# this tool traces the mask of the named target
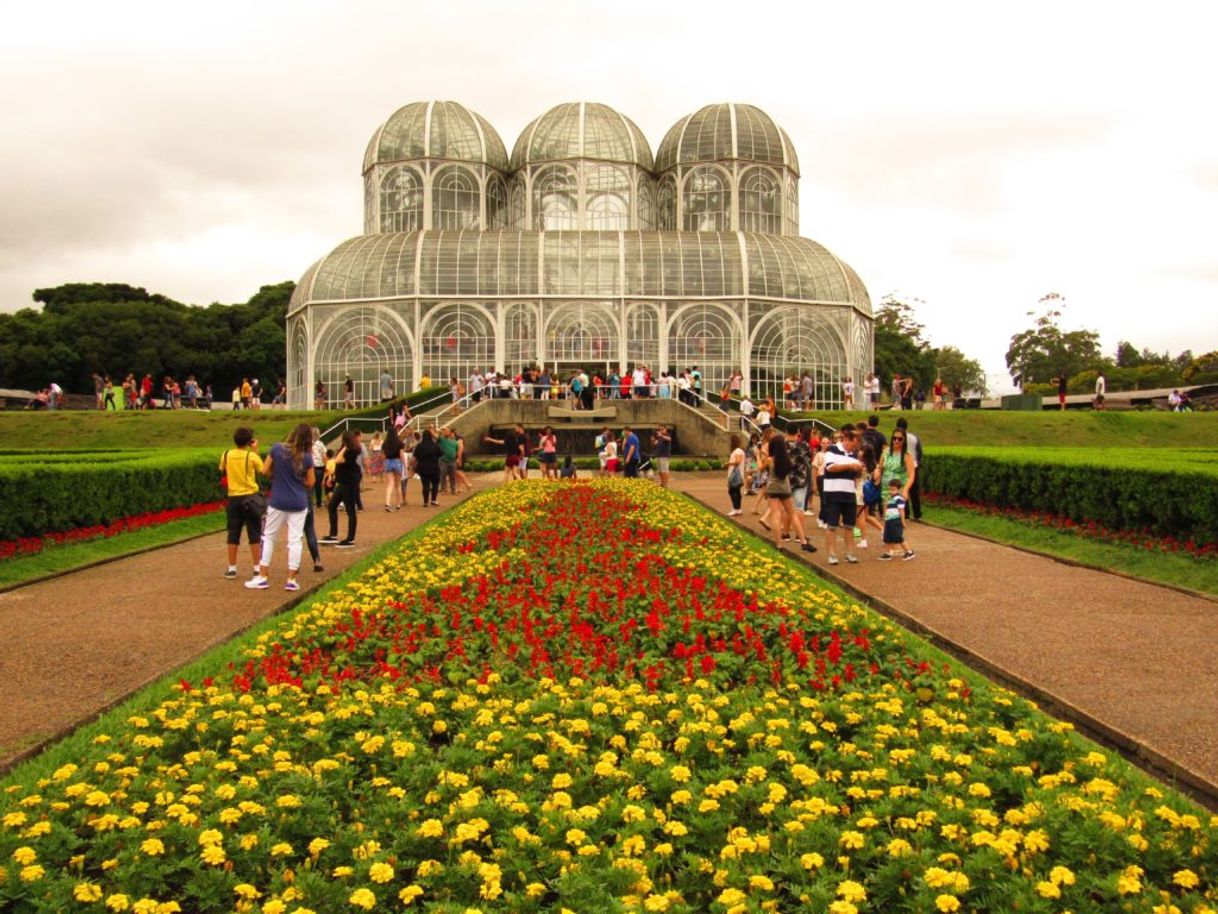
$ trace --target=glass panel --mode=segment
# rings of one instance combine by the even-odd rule
[[[591,230],[626,230],[630,228],[631,181],[625,169],[607,165],[590,166],[586,171],[587,228]]]
[[[469,170],[461,166],[448,166],[433,176],[432,207],[432,227],[441,230],[459,230],[476,226],[480,220],[481,208],[478,180]]]
[[[638,178],[638,185],[636,194],[637,204],[637,228],[646,231],[654,230],[656,226],[654,193],[651,179],[641,173]]]
[[[565,165],[550,165],[539,170],[533,180],[533,200],[534,228],[544,230],[573,230],[578,228],[578,182],[574,169]]]
[[[536,306],[530,304],[518,303],[507,306],[505,313],[505,345],[504,362],[506,370],[511,373],[538,362],[539,337]]]
[[[393,166],[383,173],[380,188],[380,223],[382,232],[416,231],[422,228],[423,212],[423,176],[410,166]]]
[[[776,177],[767,170],[759,168],[751,168],[741,177],[740,190],[740,229],[744,231],[781,234],[783,210],[779,183]]]
[[[676,201],[675,178],[670,175],[660,181],[657,202],[656,227],[662,231],[676,231]]]
[[[629,306],[626,313],[626,323],[627,369],[637,365],[643,365],[651,369],[654,375],[658,376],[661,368],[659,364],[659,306],[651,303],[637,303]]]
[[[685,180],[683,199],[683,229],[687,231],[726,231],[730,229],[730,186],[726,175],[720,169],[708,166],[693,169]]]
[[[497,175],[492,175],[487,181],[487,196],[486,200],[487,218],[486,228],[496,229],[505,227],[507,222],[507,189],[504,180]]]
[[[552,364],[561,363],[589,368],[617,365],[618,357],[619,333],[610,307],[601,303],[571,302],[557,305],[547,327],[546,334],[548,361]]]
[[[816,408],[840,408],[842,404],[841,384],[847,375],[845,346],[834,325],[839,317],[830,309],[783,305],[762,315],[751,351],[751,367],[750,390],[757,396],[770,396],[781,403],[783,378],[792,375],[799,377],[806,371],[813,377]]]
[[[433,307],[425,314],[420,340],[422,370],[430,377],[433,385],[446,385],[454,378],[465,381],[476,367],[484,371],[495,366],[494,342],[495,338],[493,323],[479,307],[463,304],[447,304]]]
[[[341,310],[336,317],[322,328],[315,348],[314,385],[318,379],[326,386],[330,405],[343,403],[345,378],[352,377],[357,403],[365,405],[379,401],[379,377],[386,370],[394,377],[396,390],[407,390],[412,357],[409,339],[401,324],[386,307],[355,307]]]
[[[696,367],[703,376],[703,395],[714,397],[725,384],[738,364],[742,347],[738,326],[730,309],[722,305],[699,304],[684,307],[677,311],[669,330],[669,367],[678,372]]]
[[[292,342],[288,349],[288,368],[289,402],[291,409],[306,409],[311,407],[313,403],[307,372],[307,361],[308,355],[306,322],[304,318],[293,319],[289,337]]]

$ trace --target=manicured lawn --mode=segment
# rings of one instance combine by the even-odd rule
[[[1211,558],[1196,558],[1187,554],[1150,550],[1130,545],[1100,542],[1030,522],[983,514],[970,510],[933,505],[926,508],[925,520],[945,528],[978,535],[1003,543],[1028,549],[1051,556],[1065,558],[1097,569],[1120,572],[1153,581],[1218,595],[1218,562]]]
[[[1064,447],[986,446],[942,446],[927,451],[928,455],[942,454],[993,458],[1001,460],[1041,464],[1046,463],[1074,466],[1096,466],[1128,468],[1141,470],[1191,472],[1218,475],[1218,451],[1211,448],[1169,448],[1093,446],[1089,447],[1068,446]]]
[[[189,518],[110,537],[62,546],[50,546],[33,555],[16,557],[0,561],[0,588],[9,587],[49,575],[80,568],[99,561],[131,554],[149,548],[167,545],[200,535],[224,529],[226,519],[222,510],[211,514]]]

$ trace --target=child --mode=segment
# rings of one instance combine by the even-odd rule
[[[916,557],[916,553],[909,548],[905,542],[904,525],[907,503],[901,492],[901,481],[895,478],[889,481],[889,496],[884,515],[883,541],[887,549],[879,556],[879,560],[891,560],[896,557],[898,551],[903,552],[903,560],[907,561]]]
[[[565,479],[575,479],[577,474],[572,457],[569,455],[565,457],[564,462],[560,471],[560,478]]]

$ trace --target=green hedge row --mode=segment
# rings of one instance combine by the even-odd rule
[[[1093,521],[1115,530],[1149,530],[1160,535],[1203,544],[1218,541],[1218,477],[1211,472],[1173,468],[1165,452],[1158,467],[1153,460],[1144,466],[1104,465],[1097,460],[1093,465],[1072,460],[1055,463],[1051,449],[1042,449],[1035,460],[1022,455],[1006,457],[993,454],[929,453],[922,471],[924,491],[994,506],[1046,512],[1081,522]]]
[[[223,499],[217,467],[222,448],[168,450],[146,453],[127,461],[90,462],[85,454],[73,462],[43,462],[36,453],[23,466],[6,465],[0,473],[0,501],[6,508],[0,515],[0,540],[8,540],[106,523],[125,517]]]

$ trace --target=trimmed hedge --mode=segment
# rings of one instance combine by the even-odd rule
[[[190,506],[223,498],[217,466],[223,447],[207,449],[135,451],[125,460],[108,453],[105,460],[91,461],[86,453],[74,461],[46,461],[41,454],[31,453],[27,461],[19,464],[6,461],[0,468],[0,502],[7,506],[0,516],[0,540],[16,539],[100,524],[143,513]]]
[[[723,460],[711,459],[671,458],[670,471],[675,472],[716,470],[724,468]],[[471,472],[489,472],[502,471],[504,467],[504,458],[479,458],[466,460],[464,470]],[[578,470],[599,470],[599,460],[594,457],[576,457],[572,461]],[[535,470],[541,468],[536,457],[531,457],[528,462],[529,469]],[[562,457],[558,462],[560,469],[563,463]]]
[[[1202,544],[1218,541],[1218,475],[1209,467],[1183,459],[1173,466],[1173,455],[1167,451],[1145,451],[1134,457],[1097,450],[1089,459],[1072,450],[1057,455],[1054,448],[1014,449],[1007,453],[989,449],[958,449],[928,453],[922,469],[924,491],[995,506],[1053,513],[1079,523],[1093,521],[1115,530],[1147,530],[1159,535]]]

